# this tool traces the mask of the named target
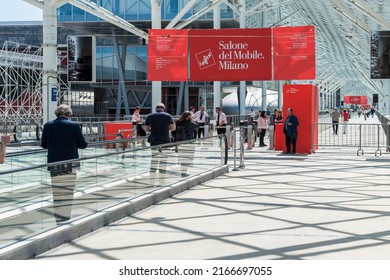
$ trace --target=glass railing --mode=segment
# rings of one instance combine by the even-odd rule
[[[62,189],[61,198],[66,211],[70,211],[70,220],[65,223],[70,225],[74,222],[100,212],[104,212],[108,208],[151,191],[178,183],[195,176],[202,176],[205,172],[225,166],[227,162],[227,151],[226,138],[224,135],[198,139],[152,147],[129,143],[129,139],[119,139],[107,142],[95,143],[86,149],[80,151],[79,168],[75,172],[77,176],[74,190],[70,187],[72,183],[67,185],[69,197],[63,198],[65,186]],[[59,192],[54,190],[53,183],[60,177],[64,180],[65,176],[52,177],[47,169],[55,164],[45,164],[47,153],[39,152],[8,156],[0,174],[0,250],[4,251],[10,246],[42,233],[55,229],[59,226],[55,218],[58,208],[54,211],[53,194]],[[70,161],[64,161],[55,165],[73,163]],[[72,179],[67,178],[67,182]]]

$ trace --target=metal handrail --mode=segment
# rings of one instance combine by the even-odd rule
[[[87,156],[76,159],[68,160],[57,162],[51,163],[41,164],[13,169],[12,170],[0,171],[0,176],[2,175],[15,173],[25,171],[53,166],[60,164],[70,164],[74,162],[79,162],[93,159],[102,158],[108,156],[119,155],[123,155],[127,153],[132,153],[136,151],[146,150],[151,149],[158,149],[174,147],[178,145],[177,141],[172,143],[169,143],[160,145],[135,148],[130,150],[113,150],[113,152],[106,153],[99,155]],[[217,138],[221,139],[224,143],[225,150],[224,152],[225,158],[223,164],[226,165],[228,161],[228,152],[227,139],[225,135],[219,135],[215,136],[211,136],[207,138],[201,138],[204,139],[208,139]],[[114,143],[118,143],[123,142],[128,140],[126,139],[117,139],[115,140],[105,141],[100,144]],[[198,139],[193,139],[191,140],[182,141],[178,144],[183,144],[192,143],[198,141]],[[97,144],[93,146],[97,146]]]

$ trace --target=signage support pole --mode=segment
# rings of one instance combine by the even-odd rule
[[[386,106],[386,115],[390,115],[390,80],[383,80],[384,84],[384,96],[387,96],[387,100],[385,97],[384,99]]]
[[[216,107],[221,107],[221,82],[219,81],[214,81],[213,86],[213,97],[214,105],[213,112]],[[220,5],[216,5],[213,10],[214,19],[213,21],[214,29],[220,29],[221,27],[221,14]]]
[[[52,88],[57,89],[57,28],[56,7],[51,5],[50,0],[44,0],[43,17],[43,55],[42,84],[46,86],[42,86],[42,102],[43,120],[43,124],[55,118],[54,112],[57,106],[57,102],[56,98],[51,98]],[[53,82],[49,84],[49,79],[51,78]]]
[[[161,4],[159,4],[154,0],[152,1],[151,2],[151,13],[152,25],[152,29],[161,29]],[[160,81],[152,81],[152,97],[151,108],[151,112],[154,112],[155,108],[158,103],[162,102],[162,90],[161,85],[162,87],[162,82]]]
[[[245,106],[246,108],[246,81],[240,81],[239,92],[239,114],[241,115],[245,115],[246,113]],[[245,15],[246,9],[246,0],[241,0],[240,3],[241,4],[239,9],[240,13],[240,28],[246,28],[246,19]]]

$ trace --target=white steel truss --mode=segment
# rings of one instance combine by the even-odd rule
[[[42,102],[42,72],[43,60],[41,47],[32,46],[6,41],[3,45],[0,51],[0,121],[2,129],[7,128],[19,123],[35,123],[42,124],[42,117],[43,113]],[[69,90],[67,83],[59,79],[58,100],[60,100],[66,95]],[[64,69],[60,69],[61,62],[67,57],[58,56],[58,69],[60,74]]]

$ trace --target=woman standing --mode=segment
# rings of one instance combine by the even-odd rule
[[[190,111],[185,111],[181,116],[176,122],[176,130],[172,133],[175,139],[175,142],[179,142],[194,139],[194,132],[198,129],[200,125],[194,122],[191,115]],[[179,149],[177,146],[178,156],[178,160],[180,164],[181,177],[185,177],[189,176],[188,171],[188,167],[192,165],[193,161],[194,154],[195,148],[195,143],[187,143],[185,144],[180,144]]]
[[[258,129],[259,131],[260,145],[258,146],[262,147],[267,146],[264,142],[265,132],[266,134],[267,125],[268,121],[267,120],[265,111],[262,111],[257,121],[258,121]]]
[[[137,137],[141,137],[146,136],[146,132],[145,131],[142,127],[142,123],[143,121],[141,116],[140,113],[141,108],[138,105],[137,107],[136,105],[135,110],[132,116],[132,121],[133,125],[136,124]],[[138,141],[139,143],[139,140]]]

